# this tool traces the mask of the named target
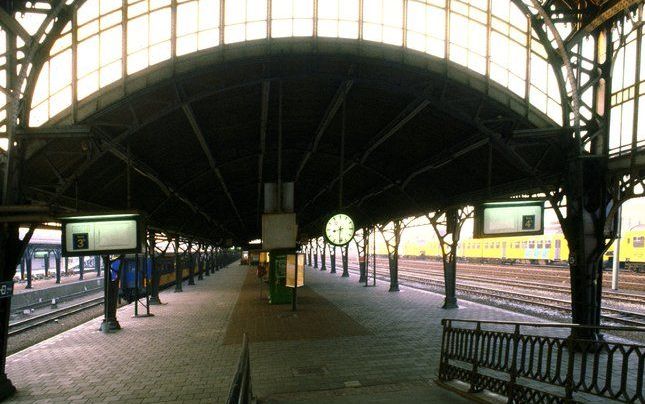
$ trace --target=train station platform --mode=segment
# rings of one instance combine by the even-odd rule
[[[360,285],[357,277],[342,278],[337,274],[306,269],[306,288],[301,289],[298,311],[294,316],[290,305],[270,306],[265,303],[266,284],[262,290],[253,270],[233,263],[193,286],[184,286],[183,294],[167,290],[160,295],[165,305],[151,307],[155,317],[133,318],[133,305],[121,308],[117,314],[123,329],[110,335],[98,332],[101,319],[96,319],[8,357],[7,373],[19,392],[7,402],[52,403],[72,403],[117,401],[123,403],[188,402],[224,403],[239,358],[243,331],[249,336],[253,392],[263,403],[306,403],[467,402],[464,398],[436,385],[441,341],[441,317],[474,318],[520,321],[529,317],[474,303],[462,302],[459,310],[441,310],[442,296],[403,287],[400,293],[389,293],[383,281],[373,288]]]

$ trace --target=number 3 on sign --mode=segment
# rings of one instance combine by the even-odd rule
[[[73,246],[75,250],[89,249],[88,248],[88,233],[76,233],[74,234],[73,235]]]

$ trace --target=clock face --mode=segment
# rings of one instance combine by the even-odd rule
[[[354,236],[355,229],[353,220],[347,214],[336,214],[327,221],[325,228],[325,234],[327,241],[336,246],[343,246],[350,242]]]

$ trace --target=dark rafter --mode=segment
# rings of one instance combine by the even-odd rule
[[[239,221],[243,230],[245,227],[244,223],[240,215],[234,200],[218,167],[213,156],[209,146],[198,123],[197,122],[190,104],[187,103],[181,106],[198,140],[212,170],[219,182],[225,194],[228,199],[233,210]]]

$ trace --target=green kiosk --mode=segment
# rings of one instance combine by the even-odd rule
[[[269,268],[269,304],[284,304],[293,303],[295,308],[296,288],[304,286],[304,264],[305,260],[304,254],[297,254],[292,249],[288,250],[273,250],[270,254],[271,256]]]
[[[294,255],[295,251],[292,249],[277,249],[270,251],[269,272],[269,291],[268,295],[270,304],[285,304],[292,303],[292,290],[286,286],[287,270],[287,265],[288,257]]]

